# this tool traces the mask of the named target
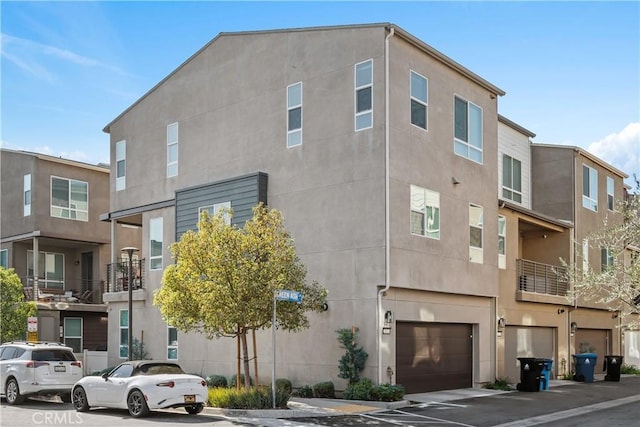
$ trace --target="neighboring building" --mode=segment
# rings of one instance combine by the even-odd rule
[[[42,154],[1,149],[1,174],[0,263],[5,267],[14,269],[22,281],[26,297],[37,302],[38,314],[38,339],[48,341],[62,341],[79,353],[83,350],[107,350],[107,305],[102,302],[105,267],[110,258],[110,227],[99,220],[99,214],[109,208],[109,165],[92,165]]]

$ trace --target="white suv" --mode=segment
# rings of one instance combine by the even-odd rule
[[[4,396],[8,404],[21,404],[25,398],[31,395],[60,395],[63,402],[71,402],[70,392],[75,382],[83,377],[82,364],[76,358],[71,348],[59,343],[37,342],[8,342],[0,345],[0,395]]]

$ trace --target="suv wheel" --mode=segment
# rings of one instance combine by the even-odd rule
[[[12,405],[23,404],[25,397],[20,394],[19,387],[17,382],[15,378],[11,378],[6,382],[5,392],[6,400],[8,404]]]

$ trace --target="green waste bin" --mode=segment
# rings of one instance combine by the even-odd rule
[[[581,382],[590,383],[594,381],[594,374],[595,366],[597,362],[597,354],[591,353],[573,354],[575,370],[574,380]]]
[[[517,358],[520,362],[520,383],[518,383],[516,387],[518,391],[536,392],[540,390],[540,380],[541,374],[544,364],[544,359],[534,358],[523,358]]]
[[[606,370],[605,381],[620,381],[620,372],[621,366],[623,362],[623,356],[615,355],[605,355],[604,359],[604,364],[603,369]]]

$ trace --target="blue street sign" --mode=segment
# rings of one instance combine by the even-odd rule
[[[300,303],[302,300],[302,295],[300,292],[291,290],[278,290],[276,296],[276,300],[281,301],[288,301]]]

